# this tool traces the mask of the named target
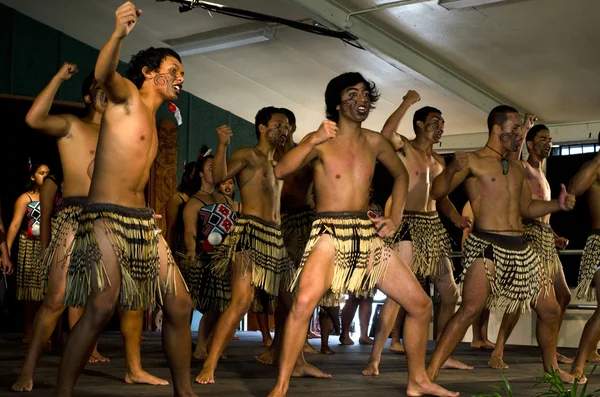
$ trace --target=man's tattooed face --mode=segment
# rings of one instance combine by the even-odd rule
[[[521,116],[517,113],[508,113],[508,120],[502,125],[501,130],[499,137],[503,147],[508,152],[516,152],[521,149],[524,138],[522,135],[521,124]]]
[[[552,149],[552,137],[550,136],[550,132],[546,130],[542,130],[537,133],[533,141],[532,148],[532,152],[541,159],[545,159],[549,157]]]
[[[282,114],[274,114],[271,119],[268,123],[266,133],[266,137],[273,146],[278,147],[282,147],[286,144],[288,137],[290,129],[287,117]]]
[[[183,67],[179,61],[172,57],[168,57],[164,59],[158,72],[154,77],[154,85],[164,90],[167,96],[167,100],[176,100],[181,92],[184,79],[184,74]]]
[[[427,116],[423,130],[426,138],[430,141],[434,143],[438,143],[443,135],[445,122],[440,113],[432,113]]]
[[[364,83],[360,83],[354,86],[346,88],[342,93],[342,98],[340,105],[340,112],[344,117],[353,121],[361,123],[368,117],[371,107],[370,92]]]

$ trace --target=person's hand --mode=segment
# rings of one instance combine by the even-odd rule
[[[468,154],[465,152],[456,152],[451,162],[448,166],[450,170],[456,173],[460,171],[467,166],[468,166],[469,162]]]
[[[563,237],[555,237],[555,245],[558,249],[563,250],[566,248],[569,243],[569,240]]]
[[[4,257],[0,258],[1,263],[2,271],[4,275],[10,275],[14,272],[14,268],[11,259],[8,257]]]
[[[122,38],[126,37],[136,25],[138,17],[142,14],[142,9],[136,9],[135,5],[129,1],[122,5],[117,9],[115,13],[116,17],[116,24],[114,33],[117,37]]]
[[[391,218],[387,217],[380,217],[376,218],[372,218],[371,220],[373,224],[377,231],[377,234],[381,237],[393,237],[396,233],[398,231],[399,225],[394,222]]]
[[[74,64],[69,63],[65,61],[59,70],[56,75],[57,76],[63,81],[67,81],[68,80],[74,75],[79,72],[78,71],[77,66]]]
[[[330,120],[324,120],[321,124],[318,130],[314,133],[313,138],[313,142],[315,146],[323,143],[329,140],[333,139],[337,136],[338,128],[336,123]]]
[[[561,184],[561,191],[558,198],[560,206],[561,211],[570,211],[574,208],[576,201],[576,196],[567,192],[566,188],[564,184]]]
[[[229,145],[232,135],[233,135],[231,127],[227,125],[223,125],[217,128],[217,133],[218,141],[219,145],[225,145],[225,146]]]
[[[471,228],[472,226],[472,222],[470,218],[465,216],[461,216],[455,223],[455,226],[461,230]]]
[[[411,105],[412,105],[421,100],[421,96],[420,95],[417,91],[413,90],[409,90],[405,96],[404,95],[403,100]]]

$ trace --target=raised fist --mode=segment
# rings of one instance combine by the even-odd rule
[[[119,37],[126,37],[134,27],[136,23],[138,18],[142,13],[142,9],[136,9],[135,5],[129,1],[120,6],[116,11],[116,21],[115,34]]]
[[[60,78],[64,81],[69,80],[72,76],[78,72],[77,66],[74,64],[69,63],[65,61],[57,73],[57,76]]]
[[[338,130],[337,124],[335,122],[328,120],[324,120],[314,135],[315,140],[314,141],[315,145],[323,143],[336,137]]]
[[[537,121],[537,116],[533,114],[527,113],[526,114],[524,119],[523,128],[526,130],[524,131],[529,131],[535,124]]]
[[[218,126],[217,131],[218,141],[219,145],[229,145],[232,135],[233,135],[231,127],[227,125],[223,125],[219,127]]]
[[[563,237],[555,237],[555,244],[556,248],[561,249],[559,250],[564,250],[569,243],[569,240]]]
[[[469,164],[468,154],[464,152],[456,152],[454,155],[453,159],[449,166],[450,170],[457,172],[461,171],[464,168]]]
[[[421,98],[419,93],[417,91],[413,90],[409,90],[405,96],[403,97],[403,101],[409,102],[411,105],[416,103],[416,102],[420,101]]]

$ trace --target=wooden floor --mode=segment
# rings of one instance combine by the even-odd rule
[[[336,338],[332,336],[330,344],[337,354],[330,356],[319,355],[309,357],[308,361],[334,376],[332,380],[293,379],[288,396],[342,396],[347,397],[370,396],[384,397],[404,395],[407,374],[405,357],[388,352],[386,347],[380,368],[381,376],[374,378],[368,378],[360,375],[371,348],[363,346],[339,346]],[[487,368],[489,352],[472,350],[469,345],[461,345],[455,354],[456,358],[475,367],[475,371],[442,371],[438,382],[447,388],[461,392],[461,396],[472,396],[479,392],[489,392],[493,385],[502,386],[502,374],[509,379],[516,397],[531,397],[545,389],[541,387],[533,388],[542,374],[538,348],[512,346],[507,349],[505,360],[512,368],[502,372]],[[242,340],[231,342],[227,350],[228,359],[222,361],[216,373],[216,384],[204,386],[194,384],[194,390],[200,396],[266,396],[273,385],[276,375],[276,367],[262,365],[255,361],[254,356],[262,352],[259,333],[238,333]],[[119,334],[107,333],[102,336],[99,345],[101,352],[113,359],[111,364],[89,364],[79,379],[75,395],[84,397],[119,396],[172,396],[171,386],[154,386],[128,385],[123,382],[124,366],[123,346]],[[15,395],[8,391],[15,378],[27,347],[20,343],[20,335],[0,335],[0,396]],[[161,349],[159,334],[146,334],[147,340],[142,343],[142,359],[145,369],[154,375],[170,379],[168,367]],[[59,355],[48,354],[40,359],[33,391],[27,396],[51,396],[56,379]],[[600,375],[590,378],[590,391],[600,387]],[[191,373],[196,374],[201,364],[194,360]],[[571,349],[563,349],[561,353],[572,356],[576,353]],[[312,344],[318,348],[319,340],[312,340]]]

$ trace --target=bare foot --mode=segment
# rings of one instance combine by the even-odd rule
[[[373,345],[374,342],[373,339],[369,338],[364,338],[360,337],[359,340],[359,344],[362,345]]]
[[[495,369],[508,369],[509,367],[506,363],[505,364],[502,357],[494,356],[492,355],[490,360],[488,363],[489,367]]]
[[[597,350],[594,350],[589,356],[587,361],[589,361],[593,363],[600,363],[600,355],[599,355]]]
[[[214,370],[208,369],[203,369],[195,379],[195,382],[201,384],[213,384],[215,383],[214,376]]]
[[[368,366],[361,372],[365,376],[377,376],[379,375],[378,364],[380,363],[370,362],[366,365]]]
[[[320,336],[315,334],[316,333],[310,332],[309,331],[307,335],[308,339],[313,339],[320,338]]]
[[[88,363],[108,363],[112,361],[108,358],[99,353],[96,349],[91,355],[89,359],[88,358]]]
[[[575,361],[574,360],[563,355],[557,352],[557,361],[558,363],[567,364],[571,364]]]
[[[266,347],[270,347],[272,345],[273,341],[274,340],[270,339],[268,340],[263,340],[262,345],[262,346]]]
[[[17,392],[28,392],[32,391],[33,385],[32,377],[30,376],[19,376],[16,382],[12,385],[11,390]]]
[[[563,383],[568,384],[574,384],[576,380],[576,377],[569,373],[557,367],[556,371],[563,382]],[[581,376],[578,381],[577,383],[579,384],[583,384],[587,383],[587,379],[585,376]]]
[[[471,347],[475,349],[489,350],[493,350],[495,348],[495,344],[488,340],[484,340],[486,341],[474,341],[471,343]]]
[[[135,374],[131,374],[127,372],[125,378],[125,382],[129,384],[138,384],[161,385],[169,385],[168,381],[154,376],[146,372],[147,371],[139,370],[141,371]]]
[[[260,355],[255,357],[260,363],[264,364],[271,365],[275,363],[277,358],[277,353],[276,349],[272,346],[265,350],[265,352]]]
[[[413,384],[409,383],[408,387],[406,392],[407,396],[414,397],[426,396],[451,397],[458,397],[460,393],[449,391],[442,387],[427,380],[427,383],[419,384]]]
[[[307,363],[305,363],[300,366],[296,365],[291,373],[291,377],[304,377],[323,378],[330,379],[333,375],[327,374],[315,367]]]
[[[208,354],[207,350],[205,345],[196,345],[196,346],[195,350],[193,354],[193,358],[199,360],[204,360],[207,358]]]
[[[319,354],[319,351],[318,351],[306,341],[304,346],[303,349],[303,353],[308,354]]]
[[[332,355],[336,353],[328,346],[322,346],[320,350],[320,351],[321,354]]]
[[[341,335],[339,339],[341,345],[353,345],[355,344],[353,340],[347,335]]]
[[[465,364],[451,357],[446,360],[446,362],[442,365],[441,369],[447,369],[466,370],[473,370],[473,367]]]
[[[398,342],[392,341],[389,347],[389,350],[392,352],[400,354],[405,354],[405,350],[402,344]]]
[[[267,397],[285,397],[286,394],[284,392],[276,390],[272,390]]]
[[[231,339],[232,340],[240,340],[240,338],[238,336],[234,335],[233,335]]]

